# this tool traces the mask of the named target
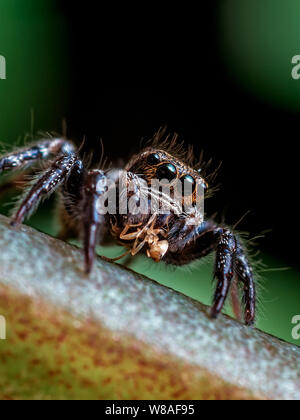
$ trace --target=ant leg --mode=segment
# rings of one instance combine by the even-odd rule
[[[18,150],[5,155],[0,158],[0,174],[6,171],[21,169],[27,166],[36,163],[37,161],[49,159],[52,156],[56,156],[59,154],[67,155],[75,151],[75,146],[70,142],[64,139],[50,139],[48,140],[42,140],[35,144]]]
[[[126,226],[122,232],[119,237],[122,240],[128,240],[128,241],[136,239],[139,234],[141,230],[142,229],[139,229],[135,232],[128,234],[128,231],[132,228],[138,228],[143,224],[137,224],[135,225],[126,225]]]
[[[60,157],[53,163],[48,171],[37,180],[23,200],[18,210],[14,216],[12,220],[12,225],[14,225],[22,223],[27,215],[33,212],[39,203],[42,198],[53,193],[65,180],[68,176],[71,170],[75,163],[78,159],[76,154],[69,154],[69,155]]]
[[[235,268],[239,281],[243,282],[244,289],[245,317],[245,321],[247,325],[253,325],[255,321],[256,305],[256,290],[253,272],[248,260],[242,247],[238,244],[235,260]]]
[[[234,275],[234,258],[237,246],[236,240],[234,235],[230,231],[226,230],[221,234],[218,244],[217,251],[215,273],[215,277],[217,281],[217,285],[216,290],[214,297],[214,301],[213,306],[211,310],[211,317],[216,318],[223,308],[230,289],[232,280]]]

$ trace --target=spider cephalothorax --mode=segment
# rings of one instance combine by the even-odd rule
[[[156,262],[163,261],[169,265],[184,265],[216,251],[215,277],[217,284],[211,314],[214,318],[220,313],[234,281],[243,286],[245,307],[245,322],[249,325],[254,323],[256,297],[253,273],[242,245],[238,237],[226,227],[216,225],[213,221],[205,220],[202,206],[207,184],[203,177],[201,169],[194,169],[192,149],[186,154],[182,154],[182,145],[177,146],[175,141],[163,141],[159,132],[152,145],[133,157],[122,171],[91,170],[87,169],[74,145],[65,139],[48,139],[4,156],[0,160],[0,174],[5,171],[27,168],[42,161],[50,162],[44,173],[32,184],[12,218],[12,225],[20,224],[36,208],[40,201],[59,188],[61,192],[61,215],[63,219],[63,229],[61,237],[67,239],[75,235],[83,237],[86,273],[90,273],[95,259],[95,251],[97,244],[101,242],[107,229],[118,242],[128,248],[127,254],[135,255],[142,251]],[[109,205],[112,196],[115,200],[111,208]]]
[[[149,186],[152,180],[164,181],[165,180],[175,187],[180,184],[189,186],[187,195],[182,194],[186,204],[191,206],[196,203],[196,199],[199,186],[207,190],[207,185],[203,178],[200,176],[200,172],[192,168],[179,159],[167,152],[158,148],[151,147],[146,149],[140,154],[134,157],[125,168],[127,172],[131,172],[145,179]]]

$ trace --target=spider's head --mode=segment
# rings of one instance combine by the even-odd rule
[[[168,182],[172,189],[180,190],[186,200],[190,201],[190,205],[195,203],[198,193],[207,191],[208,186],[207,184],[200,174],[200,172],[195,170],[184,163],[179,159],[173,156],[167,152],[156,148],[148,148],[139,155],[135,156],[126,168],[127,171],[135,174],[147,181],[149,187],[154,180],[164,184]]]

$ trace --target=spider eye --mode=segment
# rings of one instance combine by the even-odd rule
[[[159,181],[164,180],[172,181],[173,180],[177,177],[177,171],[175,166],[171,164],[162,164],[157,170],[156,175]]]
[[[202,184],[201,185],[203,189],[204,193],[207,193],[208,189],[208,184],[206,184],[205,182]]]
[[[191,176],[189,175],[187,175],[181,178],[183,191],[183,195],[185,196],[189,196],[193,194],[196,188],[196,183],[195,179]]]
[[[156,165],[160,163],[160,156],[156,153],[152,153],[154,154],[149,155],[147,159],[147,163],[152,166],[152,165]]]

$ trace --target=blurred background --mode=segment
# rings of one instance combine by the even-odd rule
[[[101,157],[100,138],[104,139],[105,153],[112,160],[125,159],[139,149],[141,138],[147,140],[161,127],[167,125],[169,133],[177,132],[187,144],[193,144],[197,155],[203,150],[207,159],[213,158],[215,167],[223,161],[217,180],[221,187],[215,196],[206,203],[207,212],[233,225],[250,209],[250,213],[237,227],[254,237],[268,230],[266,237],[257,241],[256,247],[266,267],[259,270],[262,286],[260,293],[261,308],[258,327],[270,333],[299,345],[291,336],[291,318],[300,313],[299,239],[298,160],[297,148],[300,122],[300,82],[292,79],[292,57],[300,53],[299,4],[298,0],[226,0],[202,3],[200,12],[191,8],[175,10],[177,17],[171,16],[158,9],[131,9],[126,3],[126,9],[102,10],[96,2],[72,3],[54,0],[0,0],[0,54],[6,58],[7,80],[0,80],[0,143],[15,145],[19,138],[29,137],[40,130],[61,133],[65,118],[68,136],[79,144],[86,138],[85,150],[93,153],[95,163]],[[194,264],[190,269],[174,269],[155,264],[141,256],[128,263],[130,267],[207,304],[212,300],[212,261]],[[31,225],[54,236],[57,232],[57,223],[52,215],[55,204],[51,198],[30,221]],[[115,247],[99,251],[107,255],[119,255],[119,250]],[[1,203],[11,202],[12,194],[0,197]],[[7,214],[9,207],[2,205],[1,212]]]

